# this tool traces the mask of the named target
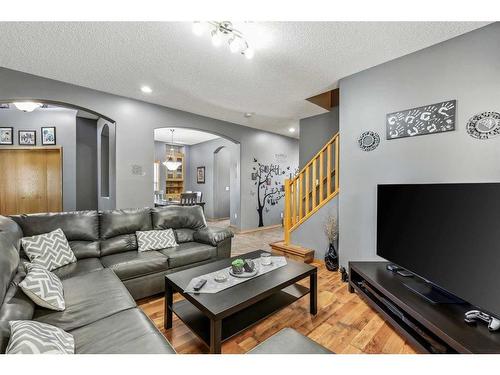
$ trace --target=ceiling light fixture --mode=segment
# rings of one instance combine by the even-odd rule
[[[162,163],[164,164],[169,171],[174,171],[178,169],[182,164],[182,162],[178,161],[177,160],[175,156],[174,144],[173,137],[175,129],[170,129],[171,133],[171,144],[170,153],[166,161]]]
[[[42,105],[41,103],[33,102],[25,101],[27,102],[14,102],[13,105],[19,110],[26,112],[31,112],[38,108],[42,107]]]
[[[235,29],[230,21],[211,21],[205,22],[195,21],[192,27],[193,33],[199,36],[203,34],[206,29],[210,30],[212,44],[217,47],[223,44],[224,40],[228,43],[230,51],[233,53],[239,53],[243,55],[248,59],[252,59],[255,51],[250,46],[247,40],[239,30]]]
[[[141,89],[142,92],[148,94],[152,93],[152,91],[151,87],[147,86],[142,86]]]
[[[252,112],[245,112],[244,115],[245,118],[249,118],[253,116],[255,114]]]
[[[291,127],[290,129],[289,127],[289,132],[292,133],[296,132],[295,131],[295,128]]]

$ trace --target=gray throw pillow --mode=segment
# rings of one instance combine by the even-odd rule
[[[22,246],[25,252],[32,263],[38,264],[50,271],[77,261],[76,257],[71,249],[62,229],[57,229],[49,233],[29,237],[25,237],[21,239]]]
[[[138,244],[138,251],[141,252],[145,251],[158,250],[177,246],[177,243],[175,239],[175,235],[173,229],[167,229],[165,230],[136,231],[136,233]]]
[[[74,354],[75,348],[74,339],[72,335],[57,327],[34,321],[23,320],[21,321],[9,321],[11,333],[8,345],[6,350],[6,354]]]
[[[51,310],[62,311],[65,309],[65,303],[63,291],[63,285],[60,279],[56,275],[39,265],[31,263],[27,263],[25,266],[28,272],[26,276],[19,285],[19,286],[28,297],[37,305]]]

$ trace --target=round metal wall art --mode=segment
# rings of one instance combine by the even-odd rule
[[[500,135],[500,113],[496,112],[488,111],[476,115],[471,118],[467,124],[466,128],[469,135],[474,138],[478,139],[483,140],[489,139]]]
[[[358,139],[358,143],[360,148],[364,151],[371,151],[377,148],[380,143],[380,137],[376,132],[372,131],[366,131],[362,133]]]

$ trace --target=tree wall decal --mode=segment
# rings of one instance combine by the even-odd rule
[[[277,178],[282,176],[290,170],[289,166],[284,170],[279,165],[271,163],[272,164],[261,164],[255,157],[253,160],[256,165],[253,168],[252,179],[257,190],[257,210],[259,217],[259,227],[264,227],[263,216],[263,212],[269,212],[269,206],[275,206],[284,196],[284,186],[282,182],[282,177],[279,181]]]

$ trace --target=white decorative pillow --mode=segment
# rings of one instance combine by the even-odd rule
[[[65,303],[63,291],[63,285],[60,279],[56,275],[39,265],[31,263],[26,263],[26,267],[28,272],[26,276],[19,286],[28,297],[37,305],[51,310],[62,311],[65,309]]]
[[[159,250],[163,249],[177,246],[174,231],[171,229],[164,230],[136,231],[136,233],[138,244],[138,250],[139,252],[155,250]]]
[[[9,321],[11,332],[9,342],[6,350],[6,354],[74,354],[75,348],[74,339],[72,335],[59,328],[47,324],[34,321],[23,320],[19,321]]]
[[[21,239],[23,249],[32,263],[38,264],[50,271],[77,261],[76,257],[71,249],[62,229],[57,229],[47,234],[25,237]]]

